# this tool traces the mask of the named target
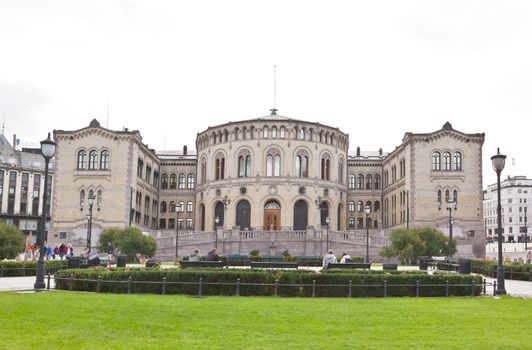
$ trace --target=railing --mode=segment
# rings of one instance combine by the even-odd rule
[[[37,266],[29,267],[12,267],[0,266],[0,277],[25,277],[36,276]],[[51,267],[45,267],[45,271],[48,273],[53,274],[58,271],[69,268],[64,265],[55,265]],[[14,271],[16,273],[10,273]]]
[[[245,286],[256,287],[262,287],[261,295],[266,295],[262,292],[270,290],[272,296],[278,296],[280,288],[293,288],[296,290],[306,291],[311,297],[317,297],[317,288],[345,288],[346,293],[345,297],[349,298],[353,297],[353,292],[357,289],[365,290],[370,289],[382,290],[381,297],[386,297],[393,296],[391,292],[396,288],[415,288],[415,297],[421,297],[423,288],[441,288],[441,296],[450,297],[449,289],[453,287],[462,287],[470,289],[472,298],[476,296],[476,288],[480,288],[480,294],[488,295],[488,287],[493,288],[493,295],[496,296],[497,282],[491,283],[484,279],[482,283],[478,284],[473,282],[466,284],[467,283],[449,284],[447,280],[444,284],[422,284],[418,279],[415,283],[401,284],[391,284],[384,280],[382,284],[378,283],[370,284],[354,284],[350,281],[345,284],[317,284],[315,280],[311,283],[296,283],[282,284],[276,279],[274,283],[253,283],[241,282],[240,277],[234,282],[204,282],[202,277],[197,281],[167,281],[165,276],[161,281],[134,281],[131,276],[126,280],[103,280],[100,275],[98,279],[76,278],[72,275],[68,277],[55,277],[55,281],[67,281],[68,290],[73,291],[74,282],[87,282],[95,285],[90,291],[100,293],[102,284],[127,284],[127,294],[134,294],[134,285],[160,285],[160,294],[167,294],[167,287],[172,285],[191,286],[197,286],[197,296],[204,296],[204,288],[210,286],[232,286],[234,289],[234,295],[241,296],[240,289]],[[48,275],[48,290],[50,287],[50,275]]]
[[[355,244],[364,245],[366,244],[366,234],[346,231],[329,231],[329,237],[331,241],[335,241],[350,242]],[[375,236],[370,234],[369,237],[369,245],[375,247],[384,247],[389,245],[390,241],[388,237],[379,236]]]

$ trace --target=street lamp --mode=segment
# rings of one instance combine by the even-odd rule
[[[216,215],[215,222],[215,246],[216,250],[218,248],[217,245],[218,241],[218,237],[217,230],[219,221],[220,223],[220,218],[217,216]]]
[[[327,216],[325,222],[326,220],[326,247],[327,253],[329,250],[329,228],[330,218],[331,217]]]
[[[503,234],[502,236],[501,207],[501,194],[500,177],[501,173],[504,168],[505,164],[506,155],[501,155],[498,147],[497,150],[497,154],[491,157],[492,165],[497,175],[497,215],[498,229],[497,227],[498,235],[498,258],[497,281],[497,287],[496,294],[506,294],[505,286],[504,273],[503,261],[502,246]]]
[[[176,205],[175,209],[176,213],[176,242],[175,259],[177,262],[178,258],[179,240],[179,214],[181,211],[181,206],[176,200]]]
[[[91,245],[92,225],[92,211],[95,197],[92,192],[89,192],[88,200],[89,208],[88,220],[87,235],[87,244],[86,242],[87,253],[89,254],[91,250]]]
[[[39,247],[39,258],[37,264],[36,281],[34,285],[34,289],[45,289],[44,275],[45,271],[44,262],[44,242],[46,226],[48,191],[48,170],[50,159],[55,155],[56,143],[50,138],[50,134],[49,132],[46,140],[41,141],[41,152],[44,158],[45,162],[44,190],[43,197],[42,222],[40,231],[37,238],[37,243]]]
[[[453,224],[454,222],[452,218],[452,209],[456,210],[457,208],[456,203],[454,200],[448,199],[446,202],[447,206],[446,208],[449,212],[449,233],[448,254],[448,259],[452,259],[452,249],[451,251],[452,244]]]
[[[368,205],[365,207],[366,219],[366,263],[369,263],[369,215],[371,211],[371,209],[370,205]]]

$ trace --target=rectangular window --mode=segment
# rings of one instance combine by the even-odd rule
[[[65,232],[60,232],[59,238],[63,240],[66,239],[67,239],[67,233]]]
[[[33,196],[32,205],[32,215],[38,215],[39,207],[39,202],[41,183],[41,175],[39,174],[34,174],[33,189],[32,198]]]
[[[4,175],[4,171],[2,170],[0,170],[0,213],[2,213],[2,203],[3,193]]]
[[[21,189],[20,208],[20,213],[25,215],[27,211],[28,205],[27,207],[28,201],[28,195],[29,177],[29,173],[22,173]]]
[[[9,182],[8,203],[8,214],[14,214],[15,197],[16,191],[16,186],[17,172],[11,171],[9,174]]]
[[[177,228],[181,229],[184,229],[184,220],[182,219],[178,219],[178,225],[179,227]]]
[[[186,228],[187,230],[191,230],[193,229],[192,220],[193,219],[186,219]]]

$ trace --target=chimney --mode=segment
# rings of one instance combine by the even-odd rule
[[[16,149],[17,144],[16,142],[17,138],[16,134],[13,134],[13,141],[12,146],[15,151]]]
[[[359,156],[360,156],[360,147],[358,146],[356,150],[356,155]]]
[[[383,152],[382,148],[380,148],[379,151],[379,155],[382,156]]]
[[[183,148],[183,155],[187,155],[187,153],[188,149],[186,145],[184,145]]]

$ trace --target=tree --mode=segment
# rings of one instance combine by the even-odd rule
[[[419,256],[436,256],[447,255],[448,251],[447,245],[448,239],[441,231],[430,227],[421,227],[423,228],[405,229],[399,229],[393,230],[390,236],[391,244],[380,252],[380,256],[390,258],[395,257],[399,259],[402,264],[410,264],[417,263]],[[453,239],[451,246],[452,253],[456,253],[456,241]]]
[[[135,227],[123,228],[125,229],[117,228],[105,229],[100,235],[98,243],[98,250],[104,252],[107,250],[108,242],[111,242],[116,251],[121,254],[127,255],[129,261],[134,261],[136,252],[142,255],[150,257],[154,255],[156,250],[156,242],[154,238],[143,235],[139,229]]]
[[[14,225],[10,225],[2,223],[0,223],[0,260],[7,259],[12,259],[22,252],[24,248],[24,240],[22,232]]]

